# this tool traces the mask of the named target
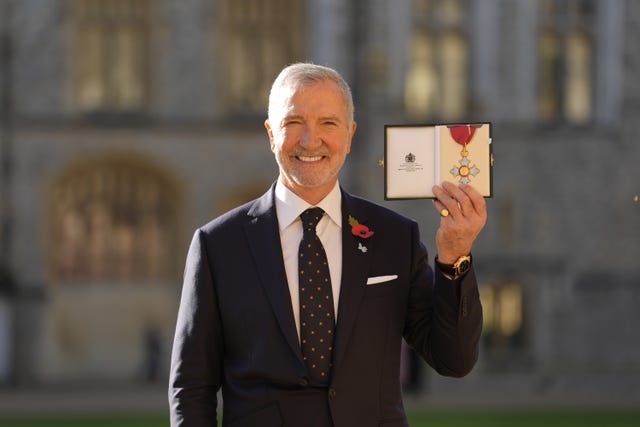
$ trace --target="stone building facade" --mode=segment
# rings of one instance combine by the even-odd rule
[[[262,193],[278,174],[263,126],[269,84],[284,64],[304,60],[330,65],[342,72],[354,90],[358,131],[341,182],[347,188],[418,219],[427,247],[431,247],[439,219],[428,201],[384,202],[382,167],[384,124],[485,121],[493,122],[494,196],[488,200],[489,221],[474,250],[486,312],[481,362],[463,383],[423,374],[430,395],[521,392],[525,396],[640,396],[640,345],[634,325],[640,318],[635,308],[640,300],[640,177],[635,126],[640,114],[640,29],[640,6],[633,1],[557,0],[302,0],[2,0],[0,25],[3,47],[0,70],[2,184],[2,282],[0,296],[0,383],[27,384],[114,380],[123,382],[164,377],[179,295],[182,264],[193,230],[216,215]]]

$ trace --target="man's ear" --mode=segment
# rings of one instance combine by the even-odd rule
[[[267,131],[270,142],[271,151],[273,152],[274,150],[274,138],[273,131],[270,124],[269,120],[267,118],[264,123],[265,128]]]
[[[354,136],[357,126],[356,122],[354,121],[353,120],[349,134],[347,146],[347,153],[350,153],[351,145],[353,136]]]

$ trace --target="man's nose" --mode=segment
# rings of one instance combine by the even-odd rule
[[[319,133],[315,127],[310,125],[306,125],[300,141],[300,145],[304,146],[306,148],[313,148],[321,145],[322,143],[321,137]]]

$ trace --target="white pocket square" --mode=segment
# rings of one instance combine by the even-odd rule
[[[385,276],[381,276],[369,277],[366,284],[369,285],[377,284],[393,280],[397,278],[399,276],[395,275],[383,275]]]

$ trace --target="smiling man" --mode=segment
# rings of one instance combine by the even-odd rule
[[[290,74],[282,73],[274,83],[269,102],[269,117],[265,124],[280,173],[280,182],[298,196],[313,205],[317,203],[327,195],[337,182],[339,172],[350,150],[352,138],[356,129],[356,124],[353,120],[353,108],[349,88],[338,80],[319,77],[317,82],[310,77],[306,77],[311,82],[305,84],[304,75],[298,79],[295,67]]]
[[[169,395],[172,426],[212,426],[217,422],[217,392],[222,389],[222,423],[226,426],[346,426],[407,426],[399,380],[401,342],[403,337],[439,374],[457,377],[467,375],[477,360],[482,314],[470,251],[487,218],[484,199],[470,186],[446,184],[434,188],[436,210],[448,209],[435,236],[438,255],[432,270],[415,221],[344,191],[338,183],[338,174],[350,150],[356,127],[350,88],[336,71],[326,67],[302,63],[286,67],[273,83],[265,126],[279,169],[279,178],[263,196],[225,214],[197,230],[188,253],[172,358]]]

